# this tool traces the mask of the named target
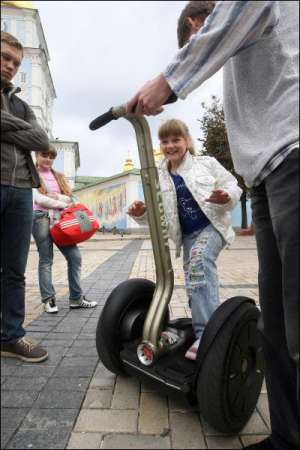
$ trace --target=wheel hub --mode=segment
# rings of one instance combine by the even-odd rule
[[[146,366],[149,366],[153,363],[154,359],[154,349],[150,343],[142,343],[138,345],[137,350],[137,355],[139,360],[142,364]]]

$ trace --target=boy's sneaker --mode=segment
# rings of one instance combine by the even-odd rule
[[[14,357],[26,362],[38,363],[43,361],[48,358],[48,352],[38,344],[24,337],[13,343],[9,343],[1,342],[1,356],[8,357]]]
[[[200,339],[198,338],[187,351],[185,354],[185,357],[188,359],[192,360],[196,360],[198,348],[200,343]]]
[[[53,297],[49,299],[44,303],[44,311],[48,313],[57,313],[58,311],[58,307],[56,305],[55,297]]]
[[[95,301],[90,301],[85,298],[85,296],[83,296],[78,300],[70,300],[69,307],[70,305],[70,309],[87,308],[93,308],[97,306],[97,302]]]

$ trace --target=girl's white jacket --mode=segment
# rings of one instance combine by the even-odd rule
[[[238,186],[236,178],[229,172],[213,157],[201,156],[194,156],[187,152],[183,161],[177,169],[177,174],[182,177],[187,187],[200,207],[212,224],[220,233],[228,244],[232,243],[235,235],[231,223],[231,215],[230,211],[236,206],[240,198],[242,191]],[[182,243],[182,236],[178,212],[176,190],[172,179],[169,173],[165,158],[158,167],[158,173],[166,221],[168,228],[169,238],[176,244],[176,256],[180,256],[180,250]],[[221,189],[227,192],[231,199],[228,203],[221,205],[204,201],[210,196],[213,189]],[[139,217],[133,217],[139,225],[147,222],[146,213]]]

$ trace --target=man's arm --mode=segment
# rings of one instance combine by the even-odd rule
[[[184,99],[187,95],[198,87],[206,80],[216,73],[226,62],[230,58],[243,48],[252,44],[271,31],[278,22],[279,14],[279,8],[278,1],[220,1],[206,20],[204,25],[178,53],[162,74],[145,84],[140,90],[127,104],[127,112],[132,111],[136,107],[135,112],[139,114],[154,115],[162,110],[162,106],[172,91],[180,98]]]
[[[14,116],[10,113],[2,109],[1,110],[1,130],[2,132],[15,131],[23,130],[32,128],[32,126],[27,122]]]
[[[23,129],[15,131],[10,131],[2,132],[1,141],[18,146],[24,150],[31,151],[47,151],[49,147],[49,140],[47,135],[44,130],[40,127],[32,110],[27,104],[26,107],[26,112],[25,121],[21,121],[28,124],[31,127],[28,129]]]

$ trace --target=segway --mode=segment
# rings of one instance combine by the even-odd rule
[[[111,109],[91,122],[90,129],[94,130],[107,124],[112,120],[124,117],[133,125],[136,135],[141,166],[141,175],[156,269],[156,284],[146,279],[130,279],[119,284],[108,297],[101,313],[96,330],[96,345],[99,357],[107,369],[116,374],[124,374],[136,377],[142,382],[149,383],[164,394],[187,398],[192,405],[198,404],[204,419],[217,430],[223,433],[232,434],[239,432],[247,423],[255,408],[261,389],[264,375],[262,349],[257,328],[257,323],[260,313],[252,298],[238,296],[228,299],[217,308],[205,328],[195,361],[188,360],[184,355],[195,339],[191,319],[185,318],[170,320],[168,310],[174,286],[174,278],[168,241],[168,233],[166,225],[157,169],[155,163],[149,127],[145,117],[127,113],[123,105]],[[164,330],[175,332],[178,338],[173,344],[164,338]]]

